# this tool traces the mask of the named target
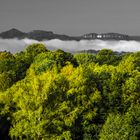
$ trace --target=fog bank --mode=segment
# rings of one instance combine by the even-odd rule
[[[61,49],[65,51],[72,52],[84,50],[95,50],[108,49],[112,49],[113,51],[124,52],[133,52],[140,51],[140,42],[136,41],[123,41],[125,40],[117,41],[113,41],[95,40],[90,40],[72,41],[63,41],[58,39],[48,40],[47,40],[40,42],[36,40],[28,39],[21,39],[23,40],[15,39],[0,39],[0,51],[9,51],[12,53],[14,53],[22,51],[29,45],[35,43],[43,43],[48,49],[52,50]]]

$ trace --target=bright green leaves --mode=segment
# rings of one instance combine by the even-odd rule
[[[30,45],[26,48],[25,53],[25,54],[28,58],[29,63],[31,64],[33,61],[35,57],[36,56],[40,53],[45,52],[47,51],[46,47],[42,44],[34,44]]]
[[[96,56],[97,62],[102,65],[102,64],[113,65],[117,65],[120,60],[121,60],[121,56],[117,55],[111,50],[107,49],[104,49],[100,51],[99,52]]]
[[[74,66],[78,64],[77,63],[76,61],[70,53],[67,53],[60,50],[59,50],[52,52],[42,53],[40,54],[36,57],[35,58],[34,62],[31,67],[34,69],[36,74],[41,74],[41,73],[46,71],[49,70],[53,69],[54,67],[58,69],[59,70],[66,65],[70,63],[72,63]]]
[[[126,107],[130,107],[128,106],[138,104],[140,103],[140,74],[139,74],[134,77],[132,77],[126,80],[125,85],[124,83],[122,90],[123,88],[123,100]]]
[[[75,54],[74,56],[76,59],[79,65],[82,64],[87,65],[91,63],[95,63],[96,61],[96,57],[95,56],[91,54],[86,54],[83,53],[79,54]]]
[[[39,76],[29,75],[33,77],[27,77],[29,78],[23,80],[15,85],[15,88],[11,88],[12,91],[7,91],[7,95],[11,93],[13,94],[13,96],[11,100],[15,105],[15,110],[12,114],[12,126],[14,127],[11,127],[10,132],[11,137],[22,137],[26,136],[26,138],[38,138],[53,137],[53,134],[58,133],[56,132],[62,133],[64,122],[59,120],[64,118],[68,108],[67,104],[64,102],[65,98],[65,94],[64,94],[67,88],[65,88],[66,84],[66,83],[65,79],[61,76],[57,74],[52,73],[52,74],[48,72],[49,73],[44,73],[43,75]],[[50,131],[51,128],[54,131]],[[61,123],[63,124],[61,127]]]
[[[140,138],[139,133],[140,135],[140,115],[139,106],[136,105],[129,108],[128,112],[123,115],[117,114],[110,114],[107,118],[107,119],[100,132],[100,140],[107,140],[105,139],[114,140],[119,140],[117,139],[126,140],[130,139],[134,140],[138,140]]]
[[[80,54],[72,55],[61,50],[53,51],[48,51],[43,44],[32,44],[25,51],[13,55],[6,52],[0,52],[0,123],[0,135],[3,139],[3,135],[9,136],[14,139],[27,139],[68,140],[76,139],[85,140],[99,139],[103,140],[110,139],[114,140],[121,139],[139,139],[140,121],[139,102],[140,104],[140,74],[139,69],[140,65],[139,60],[139,52],[125,55],[117,54],[109,50],[101,50],[97,55],[87,54]],[[6,126],[6,130],[2,131],[4,126]]]

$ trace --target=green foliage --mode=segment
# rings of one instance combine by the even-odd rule
[[[96,62],[96,58],[93,54],[89,54],[81,53],[79,54],[75,54],[74,56],[76,59],[79,65],[82,64],[87,65],[91,63],[95,63]]]
[[[4,91],[11,86],[12,86],[12,85],[14,82],[14,73],[13,75],[12,71],[7,71],[9,72],[4,72],[0,74],[0,91]]]
[[[106,121],[104,125],[103,126],[102,130],[100,132],[100,140],[107,140],[105,139],[114,140],[119,140],[117,139],[126,140],[136,140],[140,139],[140,115],[139,106],[135,105],[137,106],[131,107],[129,108],[128,112],[123,115],[117,114],[111,114],[108,116]]]
[[[99,140],[97,139],[106,140],[128,140],[126,139],[135,140],[140,139],[140,113],[139,109],[140,105],[140,52],[120,55],[109,50],[101,50],[97,55],[87,54],[77,54],[73,55],[62,50],[52,51],[47,50],[43,44],[34,44],[27,47],[25,51],[16,54],[12,54],[8,52],[0,52],[0,138],[5,139],[30,139],[59,140]]]
[[[30,45],[26,48],[25,53],[26,57],[27,57],[30,64],[32,63],[36,55],[40,54],[38,53],[46,52],[47,51],[46,47],[42,44],[33,44],[31,45]]]
[[[14,57],[11,53],[7,52],[0,52],[0,73],[11,70],[11,68],[12,70],[15,64],[15,58]]]
[[[102,64],[113,65],[117,65],[120,60],[121,60],[121,56],[120,55],[116,55],[112,50],[108,49],[104,49],[98,52],[100,53],[97,53],[96,58],[98,63],[102,65]]]
[[[67,53],[63,51],[59,50],[52,52],[50,51],[46,53],[46,52],[41,53],[35,57],[34,63],[33,63],[31,67],[34,69],[36,74],[39,74],[46,71],[46,70],[50,70],[54,68],[52,67],[57,67],[59,71],[60,68],[61,70],[61,68],[69,63],[72,63],[75,67],[77,64],[77,62],[76,61],[70,53]]]
[[[126,108],[131,107],[129,106],[134,105],[140,103],[140,74],[139,72],[136,76],[128,78],[124,84],[122,88],[123,92],[123,99],[122,97],[123,101],[123,102]]]

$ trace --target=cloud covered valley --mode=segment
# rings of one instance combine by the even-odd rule
[[[0,39],[0,51],[9,51],[12,53],[16,53],[22,51],[29,45],[35,43],[43,43],[48,49],[52,50],[61,49],[65,51],[71,52],[75,52],[83,50],[95,50],[108,49],[112,49],[113,51],[122,52],[133,52],[140,51],[140,42],[136,41],[124,41],[126,40],[115,41],[107,40],[109,41],[99,40],[90,40],[72,41],[64,41],[57,39],[49,40],[45,40],[40,42],[36,40],[26,39],[26,38],[21,40],[17,39]]]

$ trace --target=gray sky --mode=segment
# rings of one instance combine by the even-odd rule
[[[56,33],[66,34],[71,35],[80,35],[85,33],[94,32],[100,33],[107,32],[111,32],[126,33],[132,35],[140,35],[140,0],[0,0],[0,32],[7,30],[11,28],[17,28],[24,32],[30,31],[34,29],[43,30],[50,30]]]

